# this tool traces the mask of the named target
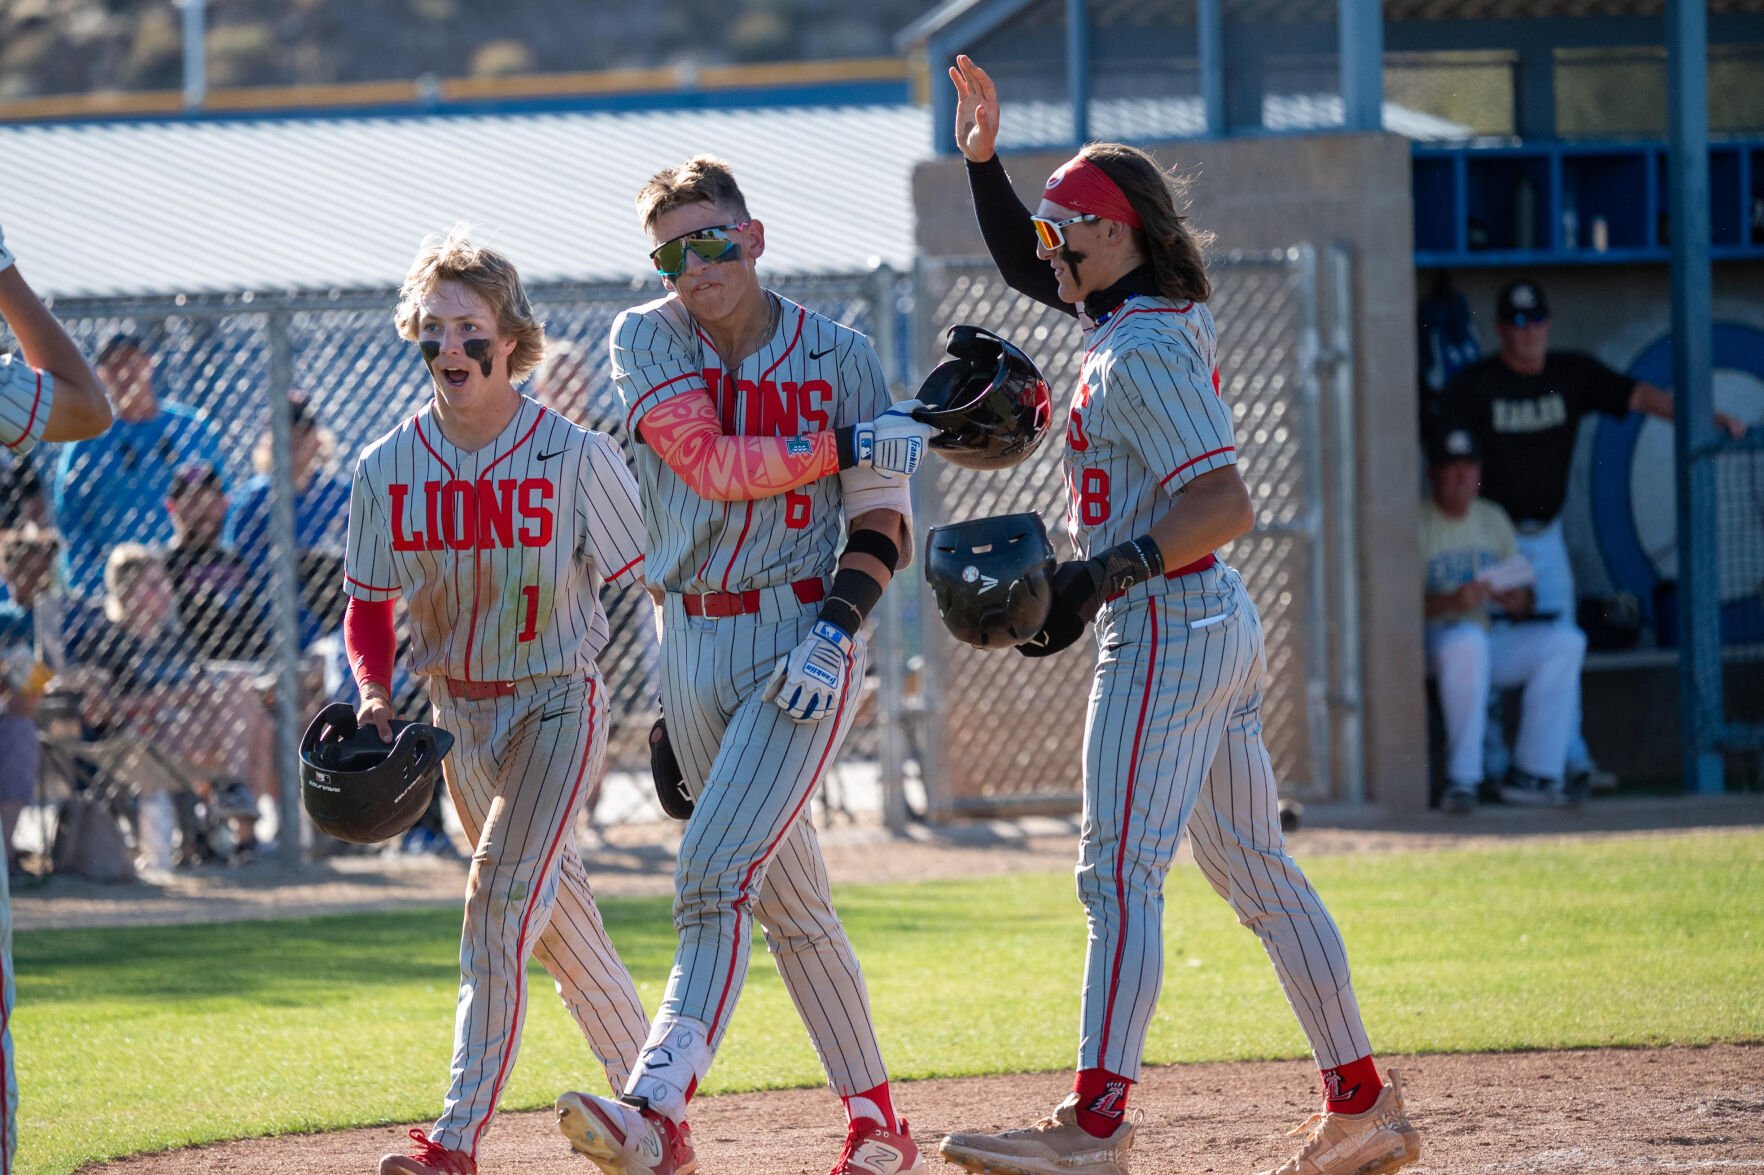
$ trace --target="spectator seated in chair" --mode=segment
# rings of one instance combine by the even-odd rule
[[[267,655],[267,635],[262,620],[262,608],[252,590],[252,576],[243,560],[222,543],[222,531],[229,502],[223,482],[212,466],[199,462],[186,465],[174,474],[165,503],[174,534],[164,554],[164,565],[174,588],[181,627],[202,658],[221,660],[259,660]]]
[[[255,853],[256,795],[273,795],[272,726],[255,694],[205,670],[180,623],[173,584],[159,550],[127,542],[114,547],[106,561],[104,613],[109,625],[81,641],[68,676],[85,694],[85,721],[102,739],[123,744],[115,766],[156,809],[164,804],[156,796],[184,797],[182,863],[199,863],[215,846],[204,846],[189,794],[193,794],[209,812],[231,820],[235,860]],[[147,843],[150,867],[169,865],[165,843]]]
[[[1436,678],[1447,736],[1447,789],[1441,805],[1450,813],[1471,812],[1482,777],[1483,742],[1491,687],[1523,686],[1523,711],[1515,754],[1516,770],[1499,791],[1502,802],[1538,806],[1567,804],[1571,798],[1563,782],[1569,740],[1578,710],[1579,675],[1585,652],[1585,637],[1577,628],[1522,621],[1534,608],[1529,566],[1519,554],[1515,529],[1500,506],[1479,497],[1480,447],[1474,432],[1450,428],[1429,438],[1428,457],[1432,499],[1423,506],[1421,542],[1425,571],[1426,654],[1429,672]],[[1491,622],[1491,603],[1505,614],[1503,622]]]

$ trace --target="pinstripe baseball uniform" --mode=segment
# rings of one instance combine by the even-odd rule
[[[1090,926],[1078,1065],[1136,1078],[1162,978],[1162,885],[1185,828],[1206,880],[1261,939],[1321,1067],[1340,1065],[1371,1053],[1351,985],[1341,936],[1318,896],[1284,848],[1274,775],[1262,740],[1261,701],[1267,671],[1260,619],[1236,571],[1210,557],[1133,588],[1105,604],[1095,624],[1099,654],[1086,725],[1084,827],[1077,881]],[[1065,463],[1070,533],[1082,559],[1146,532],[1191,479],[1236,461],[1231,414],[1219,395],[1214,324],[1207,306],[1139,295],[1129,299],[1087,335],[1080,381],[1068,423]]]
[[[34,369],[15,355],[0,357],[0,445],[17,454],[27,453],[42,436],[49,416],[53,392],[53,376]],[[0,1175],[12,1172],[17,1143],[15,1134],[18,1100],[13,1039],[10,1026],[15,997],[15,981],[12,965],[12,924],[8,883],[0,878],[0,982],[0,1098],[5,1103],[0,1109]]]
[[[636,488],[615,443],[523,398],[513,420],[493,442],[472,453],[452,446],[427,407],[364,451],[354,475],[346,572],[348,593],[369,602],[404,595],[411,623],[411,669],[428,676],[436,723],[457,737],[444,773],[456,810],[476,845],[467,887],[451,1085],[431,1140],[475,1155],[513,1066],[526,1011],[526,962],[538,956],[616,1090],[629,1072],[648,1024],[633,985],[605,933],[571,829],[605,748],[607,697],[595,660],[609,633],[597,593],[602,582],[629,584],[641,576],[642,534]]]
[[[32,368],[17,355],[0,356],[0,444],[18,454],[28,452],[43,435],[50,413],[54,382],[52,375]]]
[[[870,471],[848,471],[773,497],[724,503],[701,499],[648,446],[639,446],[636,463],[645,505],[648,579],[664,588],[662,695],[671,740],[696,805],[678,855],[675,915],[680,942],[673,972],[647,1049],[626,1091],[665,1104],[654,1083],[670,1081],[665,1044],[670,1024],[698,1025],[687,1077],[673,1086],[676,1102],[702,1077],[728,1025],[746,973],[749,918],[756,917],[836,1093],[850,1096],[887,1080],[861,971],[831,903],[827,875],[807,808],[810,796],[851,726],[868,652],[859,634],[835,713],[823,721],[799,724],[761,694],[774,666],[808,636],[839,553],[845,497]],[[626,311],[613,325],[612,366],[633,437],[645,412],[685,390],[709,387],[727,434],[794,436],[871,420],[891,403],[879,361],[867,338],[780,297],[778,325],[767,342],[730,372],[678,301],[670,297]],[[723,616],[704,615],[706,592],[744,594],[709,598],[752,610]]]

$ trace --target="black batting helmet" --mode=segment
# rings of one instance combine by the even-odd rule
[[[926,377],[916,397],[926,406],[913,414],[919,420],[943,430],[928,441],[931,448],[952,463],[973,469],[999,469],[1013,466],[1031,455],[1047,432],[1051,416],[1051,397],[1047,383],[1034,362],[1023,351],[991,332],[973,325],[956,325],[947,330],[945,350],[955,358],[944,361]]]
[[[441,763],[453,744],[453,735],[428,723],[393,721],[394,741],[387,745],[372,726],[359,727],[354,709],[348,703],[334,703],[321,710],[307,728],[300,747],[302,796],[306,811],[319,830],[335,838],[358,844],[376,844],[404,833],[414,826],[428,807]]]
[[[1024,643],[1045,625],[1051,605],[1055,556],[1043,519],[1036,513],[1020,513],[979,519],[931,529],[927,537],[924,572],[947,630],[959,640],[982,649],[1008,648]]]

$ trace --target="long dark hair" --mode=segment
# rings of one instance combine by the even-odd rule
[[[1078,154],[1101,168],[1126,196],[1141,219],[1140,236],[1162,296],[1177,301],[1206,302],[1212,290],[1205,268],[1204,250],[1212,243],[1212,234],[1191,227],[1180,208],[1185,207],[1188,179],[1163,170],[1147,152],[1121,143],[1098,142],[1085,145]]]

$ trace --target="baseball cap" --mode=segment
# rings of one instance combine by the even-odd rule
[[[1479,440],[1473,431],[1459,427],[1431,431],[1426,444],[1427,458],[1430,465],[1439,466],[1459,461],[1480,461],[1482,455]]]
[[[142,335],[130,332],[118,332],[108,337],[96,353],[95,363],[103,364],[122,351],[132,350],[145,352],[146,348]]]
[[[174,499],[180,498],[190,491],[197,488],[209,488],[219,490],[224,488],[223,482],[213,466],[205,462],[189,462],[174,473],[167,494]]]
[[[1548,320],[1550,314],[1547,300],[1541,287],[1529,279],[1521,279],[1509,283],[1500,290],[1497,299],[1496,313],[1498,321],[1504,324],[1521,326]]]

